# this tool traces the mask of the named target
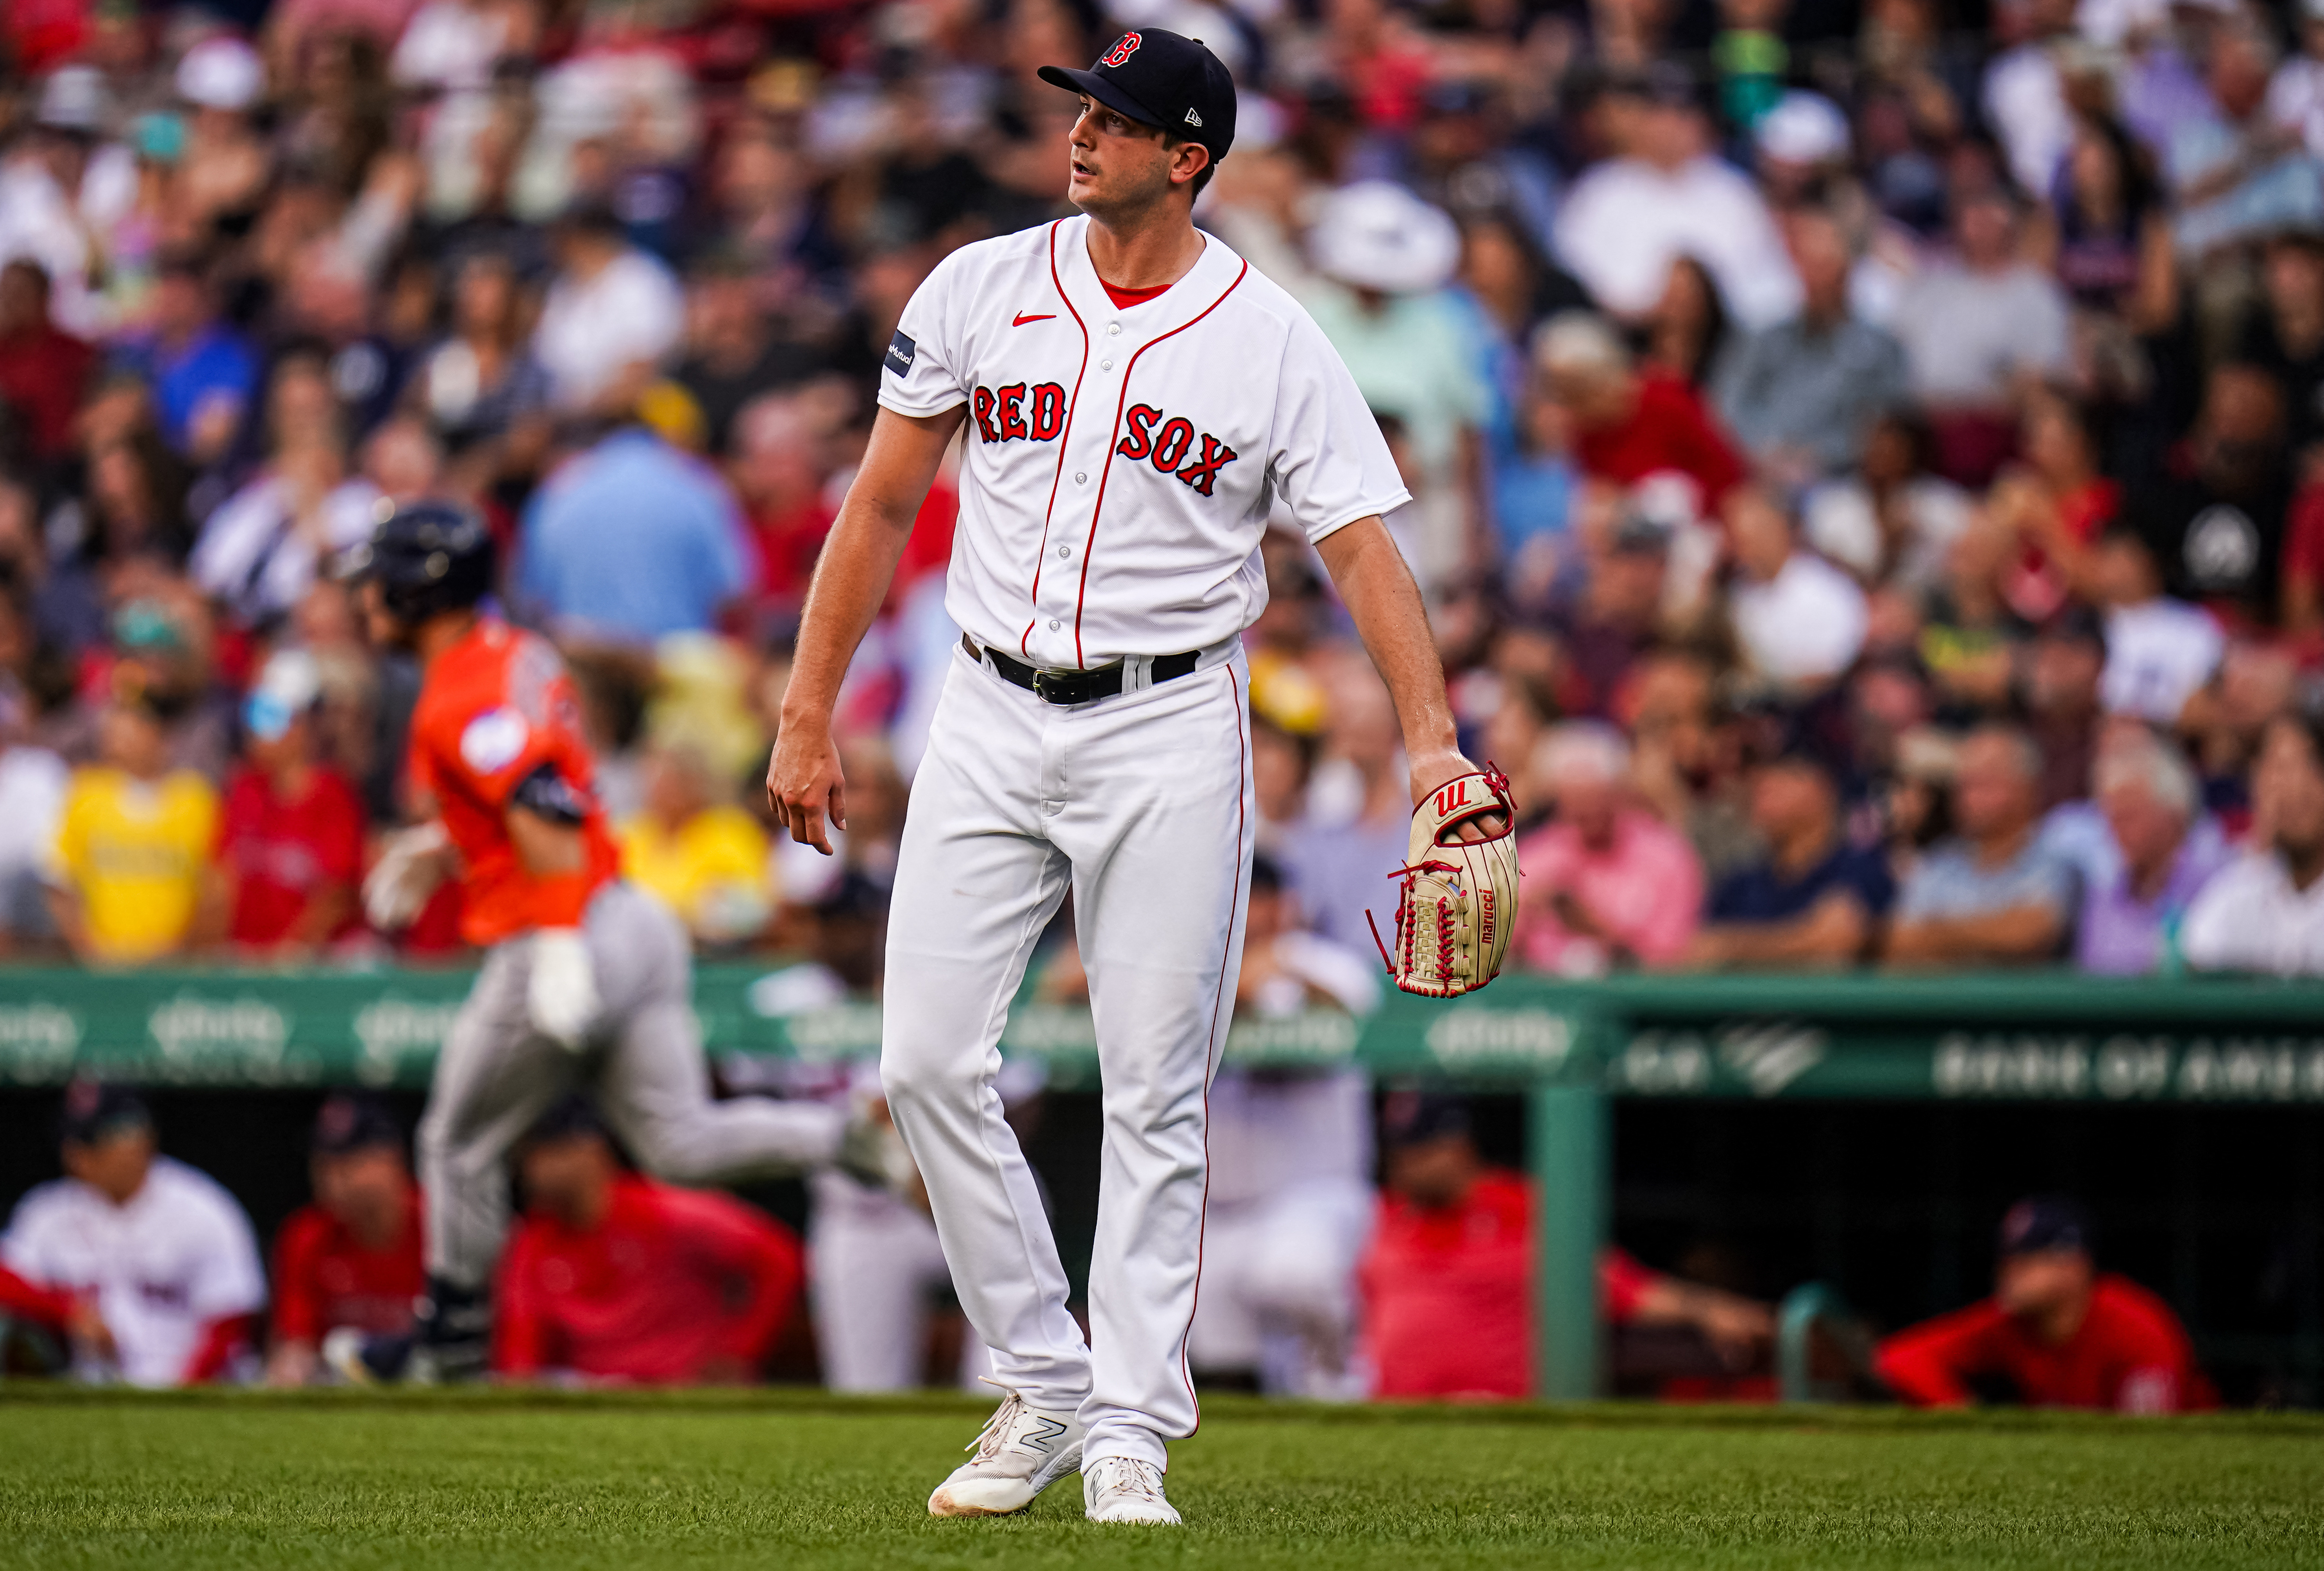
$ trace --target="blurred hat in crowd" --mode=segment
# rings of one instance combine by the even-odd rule
[[[554,1141],[586,1136],[606,1137],[609,1132],[594,1102],[583,1093],[568,1093],[549,1106],[527,1131],[522,1141],[527,1144]]]
[[[2027,1197],[2012,1206],[2002,1220],[1998,1236],[1998,1251],[2004,1256],[2052,1251],[2090,1252],[2095,1232],[2083,1207],[2068,1197],[2052,1195]]]
[[[263,67],[256,51],[239,39],[223,36],[208,38],[190,48],[181,59],[174,79],[178,97],[200,107],[234,111],[245,109],[257,101],[263,86]]]
[[[369,1096],[342,1093],[327,1098],[318,1114],[312,1136],[312,1151],[318,1155],[340,1156],[375,1147],[391,1147],[401,1152],[405,1145],[402,1127],[384,1105]]]
[[[43,128],[93,136],[103,130],[111,106],[111,97],[102,74],[96,67],[70,64],[55,70],[43,82],[35,116],[37,124]]]
[[[1328,196],[1309,237],[1310,258],[1320,272],[1343,284],[1388,295],[1433,291],[1449,281],[1458,262],[1460,239],[1451,217],[1395,182],[1366,180],[1339,189]]]
[[[1811,91],[1788,91],[1758,123],[1754,137],[1762,156],[1783,164],[1813,165],[1848,157],[1852,143],[1847,117],[1831,99]]]
[[[2089,645],[2103,654],[2107,646],[2105,624],[2101,615],[2092,608],[2079,605],[2068,605],[2038,629],[2037,637],[2042,641]]]
[[[149,1108],[136,1091],[129,1086],[84,1077],[73,1080],[66,1087],[60,1122],[61,1140],[78,1145],[95,1145],[114,1135],[136,1130],[152,1130],[152,1121]]]
[[[1390,1151],[1426,1143],[1442,1138],[1469,1134],[1472,1131],[1470,1112],[1465,1099],[1443,1094],[1405,1089],[1391,1091],[1383,1101],[1382,1140]]]
[[[271,656],[244,704],[244,723],[252,735],[264,741],[276,741],[287,733],[292,722],[317,703],[321,692],[320,670],[313,656],[301,650],[281,650]]]

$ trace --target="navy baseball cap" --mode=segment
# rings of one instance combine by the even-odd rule
[[[86,1078],[73,1080],[66,1088],[60,1122],[61,1140],[78,1145],[93,1146],[117,1133],[152,1129],[152,1114],[141,1095],[128,1086]]]
[[[605,1137],[609,1133],[594,1103],[585,1094],[568,1093],[551,1104],[526,1132],[522,1143],[549,1142],[586,1136]]]
[[[1384,1101],[1382,1123],[1384,1143],[1394,1150],[1426,1143],[1442,1138],[1470,1134],[1472,1126],[1467,1103],[1460,1097],[1406,1089],[1391,1092]]]
[[[354,1095],[335,1095],[325,1101],[318,1115],[312,1139],[312,1151],[318,1155],[339,1156],[374,1147],[390,1147],[401,1151],[404,1144],[403,1130],[384,1106],[371,1097]]]
[[[2063,1196],[2035,1196],[2016,1202],[2005,1215],[1999,1230],[1998,1251],[2004,1256],[2063,1250],[2090,1252],[2094,1232],[2087,1214],[2078,1203]]]
[[[1237,103],[1234,85],[1226,67],[1200,42],[1165,30],[1148,27],[1122,33],[1087,71],[1055,66],[1042,66],[1037,74],[1050,84],[1086,95],[1119,113],[1207,148],[1214,162],[1226,155],[1233,139]]]

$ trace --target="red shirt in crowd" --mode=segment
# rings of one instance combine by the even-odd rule
[[[91,345],[46,324],[0,338],[0,399],[14,409],[24,421],[34,455],[45,460],[61,457],[72,448],[74,424],[97,355]]]
[[[533,928],[577,926],[592,892],[618,875],[619,854],[594,794],[594,763],[582,733],[577,697],[562,661],[548,642],[487,615],[459,642],[438,657],[428,671],[411,723],[410,767],[414,789],[437,802],[445,828],[462,862],[462,936],[472,945],[486,947]],[[586,864],[581,873],[538,877],[521,867],[504,819],[517,787],[545,766],[583,803]]]
[[[1530,1182],[1515,1173],[1492,1171],[1477,1180],[1459,1206],[1427,1208],[1394,1195],[1382,1196],[1374,1237],[1359,1271],[1365,1341],[1375,1369],[1374,1395],[1385,1398],[1525,1398],[1533,1391],[1533,1198]],[[1609,1248],[1600,1259],[1600,1313],[1616,1325],[1628,1322],[1655,1275],[1625,1252]]]
[[[1585,475],[1628,486],[1658,472],[1675,471],[1694,480],[1705,512],[1715,509],[1726,494],[1747,477],[1746,465],[1687,382],[1666,373],[1646,369],[1638,374],[1638,400],[1628,419],[1621,424],[1579,432],[1575,443],[1575,454]]]
[[[2089,1314],[2071,1339],[2054,1346],[2036,1341],[2025,1326],[1989,1299],[1899,1332],[1880,1345],[1876,1368],[1883,1379],[1904,1401],[1928,1406],[1964,1406],[1973,1400],[1971,1382],[1986,1377],[2006,1377],[2027,1406],[2095,1409],[2151,1413],[2209,1408],[2217,1399],[2195,1362],[2189,1338],[2172,1311],[2158,1297],[2122,1276],[2108,1274],[2097,1279]]]
[[[503,1375],[524,1376],[560,1368],[599,1379],[646,1383],[684,1383],[755,1367],[776,1339],[798,1298],[804,1274],[800,1245],[789,1230],[742,1202],[720,1194],[681,1189],[626,1174],[614,1181],[606,1215],[595,1230],[578,1232],[549,1216],[530,1215],[517,1227],[503,1260],[495,1303],[493,1367]]]
[[[265,772],[244,766],[229,782],[221,813],[216,856],[237,874],[228,936],[237,945],[263,947],[284,942],[311,901],[329,883],[354,887],[362,873],[364,812],[355,792],[336,771],[319,766],[310,771],[307,790],[294,799],[280,795]],[[339,931],[354,927],[357,912],[351,902]]]
[[[272,1329],[273,1339],[318,1343],[328,1331],[346,1326],[373,1334],[395,1334],[410,1330],[414,1301],[425,1287],[420,1195],[416,1186],[410,1190],[406,1227],[392,1246],[374,1251],[359,1243],[338,1217],[317,1204],[295,1211],[278,1233],[274,1248]]]

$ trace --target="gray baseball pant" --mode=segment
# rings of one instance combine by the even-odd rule
[[[519,936],[491,949],[438,1058],[417,1144],[426,1206],[429,1272],[464,1289],[481,1289],[488,1283],[502,1247],[509,1215],[508,1156],[519,1140],[551,1104],[573,1088],[590,1090],[612,1130],[651,1175],[681,1184],[706,1185],[793,1172],[830,1160],[837,1151],[846,1114],[834,1106],[748,1097],[715,1102],[692,1002],[690,953],[684,928],[661,905],[627,883],[614,882],[597,892],[583,924],[601,998],[601,1014],[584,1049],[570,1050],[533,1029],[528,1009],[530,938]]]

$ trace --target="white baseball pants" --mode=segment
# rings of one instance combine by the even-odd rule
[[[881,1072],[891,1111],[926,1182],[945,1256],[967,1317],[993,1354],[995,1379],[1038,1409],[1077,1410],[1088,1429],[1085,1457],[1124,1456],[1167,1466],[1166,1441],[1192,1434],[1198,1414],[1185,1354],[1196,1297],[1204,1216],[1207,1090],[1231,1013],[1255,829],[1241,652],[1230,641],[1184,678],[1078,707],[1054,707],[961,653],[948,677],[908,802],[889,930]],[[1067,1283],[1037,1186],[994,1088],[999,1036],[1033,947],[1070,884],[1092,993],[1102,1086],[1103,1143],[1086,1345],[1067,1307]]]

